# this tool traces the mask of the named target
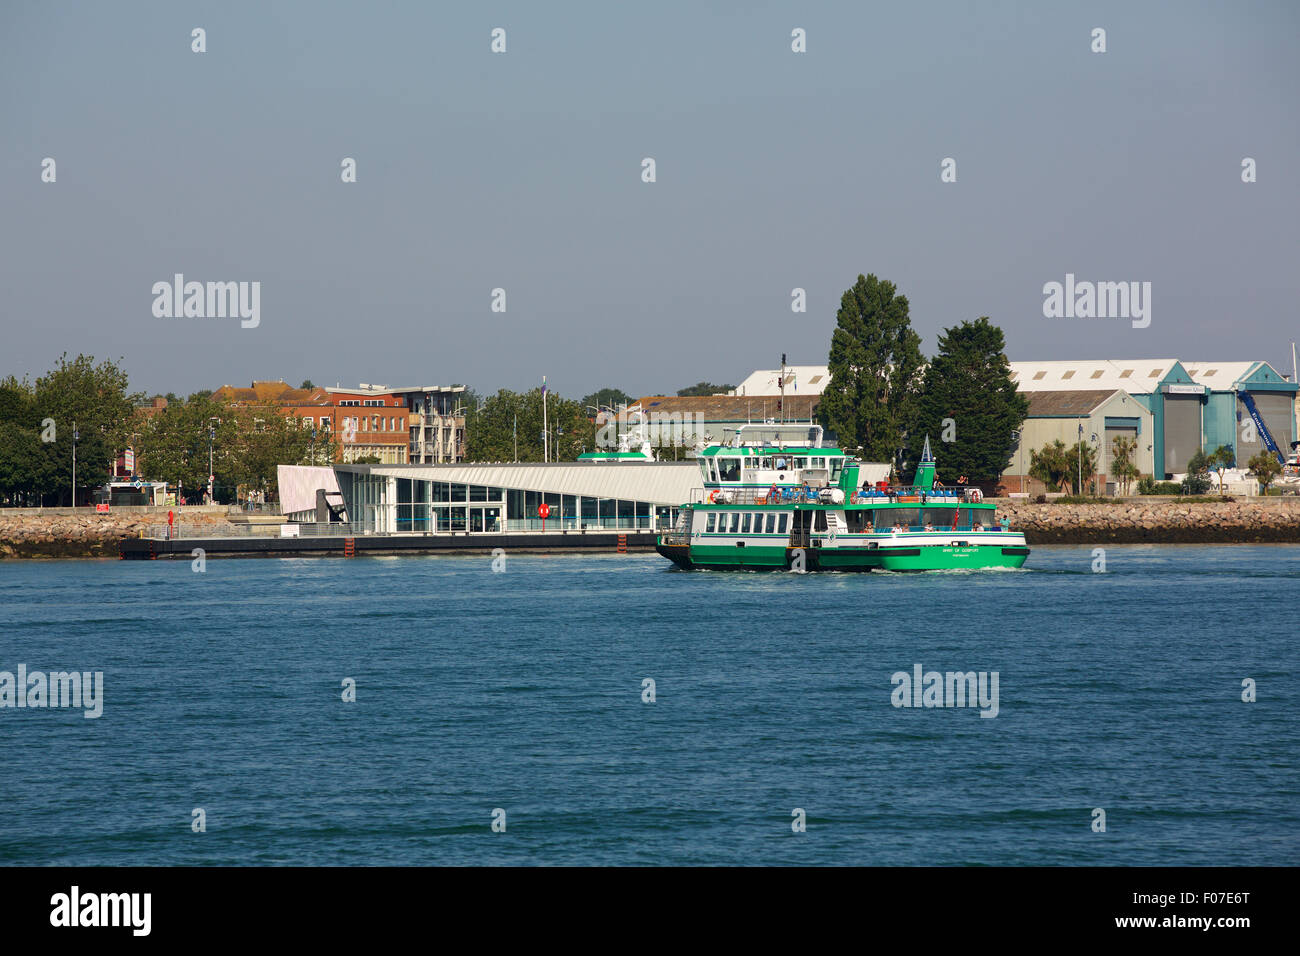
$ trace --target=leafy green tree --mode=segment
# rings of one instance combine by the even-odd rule
[[[609,407],[617,410],[620,405],[627,405],[633,401],[633,397],[619,389],[611,387],[601,389],[582,398],[581,402],[584,407],[589,406],[594,408]]]
[[[1268,489],[1282,471],[1282,466],[1272,452],[1262,451],[1248,460],[1248,469],[1260,484],[1264,493],[1267,494]]]
[[[111,359],[96,363],[93,356],[79,355],[70,361],[66,353],[60,357],[58,366],[37,380],[32,394],[34,411],[39,423],[48,419],[54,422],[56,438],[49,450],[54,462],[53,489],[60,503],[71,502],[72,450],[75,429],[79,436],[76,440],[77,482],[80,497],[86,490],[106,481],[118,448],[123,447],[123,433],[133,414],[135,401],[144,397],[128,393],[128,375]]]
[[[188,496],[206,487],[208,474],[209,428],[213,429],[213,460],[216,483],[225,486],[235,484],[233,453],[237,446],[237,423],[231,408],[210,399],[194,399],[186,402],[170,403],[146,418],[141,418],[131,439],[136,455],[136,472],[150,481],[167,481],[172,487],[183,486]]]
[[[1207,459],[1208,469],[1217,473],[1220,495],[1224,494],[1225,478],[1226,470],[1235,467],[1235,453],[1229,445],[1220,445]]]
[[[544,459],[542,393],[538,387],[523,394],[503,389],[487,399],[475,417],[473,429],[467,424],[467,461],[514,461],[517,437],[518,461],[539,462]],[[552,392],[546,398],[546,417],[551,433],[551,461],[575,460],[584,448],[591,451],[595,446],[595,426],[586,416],[584,403],[564,398]]]
[[[308,390],[316,388],[315,387],[311,379],[305,379],[298,388]]]
[[[718,385],[702,381],[694,385],[679,389],[676,394],[680,397],[689,397],[710,396],[720,394],[726,394],[734,390],[737,386],[728,384]]]
[[[329,463],[337,457],[336,437],[331,431],[317,432],[314,439],[312,429],[304,427],[301,418],[283,415],[276,405],[262,406],[246,406],[233,410],[236,428],[235,445],[230,458],[232,483],[278,495],[278,465],[283,464],[310,464],[314,458],[317,464]]]
[[[1003,332],[984,317],[947,329],[939,338],[939,351],[926,371],[909,446],[916,446],[926,435],[930,436],[939,471],[944,477],[966,475],[974,483],[997,480],[1010,462],[1017,441],[1012,434],[1020,428],[1030,405],[1011,382]]]
[[[1202,450],[1198,450],[1189,458],[1186,477],[1182,483],[1182,490],[1184,494],[1193,495],[1205,494],[1209,489],[1211,484],[1209,473],[1211,462],[1210,456]]]
[[[186,497],[194,501],[207,485],[210,429],[214,482],[221,488],[243,487],[276,493],[279,464],[328,465],[337,459],[340,441],[333,431],[308,428],[300,417],[283,415],[277,406],[243,406],[235,408],[208,398],[198,398],[171,404],[139,423],[134,437],[139,473],[151,480],[160,480],[184,488]]]
[[[830,384],[824,391],[816,413],[819,421],[836,436],[842,449],[870,461],[900,464],[907,431],[915,428],[916,404],[921,382],[922,360],[919,337],[910,327],[908,298],[897,294],[894,284],[873,275],[859,276],[855,284],[842,295],[829,355]]]
[[[56,495],[60,490],[57,483],[59,450],[54,444],[40,440],[43,432],[41,417],[37,412],[34,391],[27,379],[20,381],[11,376],[0,383],[0,500],[10,505],[40,505],[46,495]]]

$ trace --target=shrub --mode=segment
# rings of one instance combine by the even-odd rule
[[[1138,492],[1142,495],[1177,495],[1181,493],[1181,486],[1176,482],[1156,482],[1150,478],[1145,478],[1139,484]]]

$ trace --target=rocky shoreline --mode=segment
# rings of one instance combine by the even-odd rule
[[[1257,498],[1179,502],[1152,497],[1127,499],[1107,504],[1034,503],[1021,500],[996,499],[999,510],[1010,518],[1012,528],[1024,532],[1030,544],[1212,543],[1300,543],[1300,499]],[[118,557],[118,541],[124,537],[139,537],[166,524],[167,509],[144,509],[103,514],[83,509],[0,509],[0,559]],[[188,535],[220,536],[238,534],[249,519],[220,507],[177,507],[177,524]]]
[[[1212,499],[1190,502],[1180,502],[1153,497],[1133,498],[1105,504],[1030,503],[1019,500],[997,500],[999,514],[1005,513],[1011,520],[1012,528],[1023,531],[1030,544],[1157,543],[1300,543],[1300,498],[1241,498],[1228,502]]]
[[[118,558],[118,541],[125,537],[140,537],[166,525],[168,509],[131,509],[105,514],[86,509],[0,509],[0,560],[19,558],[82,558],[89,557]],[[175,507],[177,524],[185,529],[200,529],[205,533],[218,536],[238,533],[235,525],[224,506]]]

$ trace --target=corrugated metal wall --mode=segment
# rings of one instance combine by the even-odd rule
[[[1173,474],[1185,472],[1190,459],[1201,447],[1201,398],[1197,396],[1164,395],[1164,465],[1166,473]]]

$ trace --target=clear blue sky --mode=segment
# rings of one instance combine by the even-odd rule
[[[740,379],[756,366],[825,363],[839,295],[862,272],[896,281],[929,354],[941,329],[985,313],[1005,329],[1012,359],[1140,357],[1270,361],[1288,373],[1298,297],[1300,3],[934,3],[34,3],[0,4],[0,374],[41,374],[64,351],[122,358],[136,389],[179,392],[266,379],[529,388],[547,373],[552,388],[574,398],[608,384],[639,394]],[[262,282],[261,326],[242,330],[234,319],[155,319],[151,286],[178,272],[197,280]],[[1083,280],[1152,282],[1152,322],[1044,319],[1042,286],[1070,272]],[[507,54],[489,52],[491,28],[507,29]],[[342,157],[358,160],[358,183],[340,183]],[[807,289],[808,313],[790,312],[791,288]],[[940,183],[942,158],[957,159],[957,183]],[[1258,183],[1241,183],[1241,159],[1257,160]],[[207,30],[207,53],[191,53],[191,28]],[[806,29],[808,53],[790,52],[792,28]],[[490,312],[492,288],[506,288],[508,312]],[[655,157],[658,182],[641,183],[641,159]],[[1090,52],[1092,28],[1107,30],[1107,53]],[[57,160],[57,183],[39,181],[45,156]]]

